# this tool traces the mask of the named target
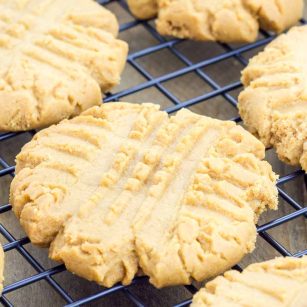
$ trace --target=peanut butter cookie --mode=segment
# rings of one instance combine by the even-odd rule
[[[127,0],[129,7],[131,11],[137,18],[142,19],[148,19],[152,18],[156,16],[158,12],[158,4],[156,0]]]
[[[307,255],[302,258],[278,258],[265,262],[249,265],[242,273],[233,270],[227,272],[222,276],[216,278],[210,282],[194,296],[193,300],[192,307],[210,306],[237,307],[256,307],[260,306],[281,307],[306,307],[307,277]]]
[[[198,40],[216,40],[224,42],[251,42],[256,40],[258,33],[260,27],[269,31],[273,31],[278,33],[288,28],[296,23],[302,15],[303,9],[303,0],[280,0],[276,1],[272,0],[221,0],[217,1],[207,0],[149,0],[145,1],[131,0],[128,2],[133,13],[139,18],[144,19],[158,15],[157,24],[157,29],[160,34],[167,35],[171,35],[180,38],[188,38]],[[142,1],[143,5],[139,5]]]
[[[249,65],[242,71],[242,81],[245,87],[244,91],[239,95],[239,108],[240,114],[248,129],[262,141],[266,147],[274,146],[280,159],[285,162],[294,165],[300,164],[305,171],[307,170],[307,26],[292,28],[287,34],[283,34],[265,48],[265,50],[250,60]]]
[[[155,104],[108,103],[88,110],[71,120],[65,120],[36,134],[31,142],[27,143],[17,157],[16,174],[11,186],[11,204],[22,225],[34,244],[50,247],[50,258],[64,262],[69,271],[108,287],[118,282],[129,285],[140,267],[156,287],[190,283],[192,279],[200,280],[217,275],[234,265],[247,253],[253,251],[256,238],[256,228],[254,224],[260,214],[267,208],[276,209],[277,203],[275,183],[276,177],[268,163],[264,161],[264,145],[234,122],[222,121],[198,115],[183,109],[171,118]]]
[[[94,105],[100,104],[102,99],[101,92],[105,92],[115,85],[119,83],[120,75],[125,63],[128,48],[126,43],[115,38],[118,31],[118,26],[115,16],[103,7],[91,0],[27,0],[23,1],[13,0],[2,0],[0,4],[0,109],[0,131],[15,131],[39,128],[58,122],[62,119],[76,115]]]

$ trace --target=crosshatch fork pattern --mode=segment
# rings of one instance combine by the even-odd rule
[[[237,102],[231,92],[240,89],[241,85],[240,80],[221,85],[205,72],[205,68],[213,65],[217,65],[223,61],[234,58],[242,67],[248,64],[243,54],[255,50],[264,46],[274,38],[270,33],[262,31],[260,39],[253,43],[234,47],[227,44],[217,43],[224,51],[217,55],[198,62],[192,62],[184,53],[180,52],[178,47],[183,41],[176,39],[168,40],[158,34],[151,22],[133,20],[120,25],[120,31],[124,32],[139,26],[141,27],[158,42],[153,45],[129,54],[127,61],[146,81],[117,92],[107,94],[104,100],[106,102],[121,100],[127,96],[154,87],[173,104],[164,109],[169,113],[173,113],[184,107],[190,107],[202,103],[210,103],[210,100],[220,96],[232,106],[236,108]],[[38,260],[24,247],[30,243],[28,237],[16,238],[10,233],[10,229],[0,224],[0,234],[9,242],[3,245],[6,253],[15,249],[32,267],[36,273],[32,275],[5,286],[0,301],[4,306],[14,306],[6,296],[6,294],[44,279],[62,298],[66,302],[66,306],[79,306],[99,299],[101,300],[108,295],[120,292],[127,296],[129,300],[137,306],[146,306],[141,298],[131,291],[134,284],[147,282],[147,277],[137,277],[130,286],[117,285],[109,289],[103,289],[92,295],[76,300],[53,278],[66,270],[64,266],[60,264],[47,269],[40,264]],[[307,207],[286,192],[284,185],[299,178],[304,178],[307,184],[305,173],[300,169],[280,177],[277,184],[279,196],[287,205],[292,207],[292,212],[257,226],[259,235],[281,255],[299,257],[307,254],[307,248],[293,252],[289,250],[269,233],[270,230],[293,220],[307,217]],[[175,80],[190,73],[195,73],[211,89],[201,95],[182,101],[165,85],[167,81]],[[182,62],[182,67],[172,72],[155,77],[139,63],[139,59],[156,53],[163,50],[167,50],[178,60]],[[10,165],[0,154],[0,177],[9,176],[14,176],[14,165]],[[35,131],[21,133],[6,133],[0,134],[0,147],[4,141],[15,138],[20,134],[34,135]],[[100,5],[106,5],[116,1],[125,11],[129,12],[126,2],[122,0],[99,0]],[[11,210],[11,206],[1,202],[0,215]],[[198,290],[194,285],[184,287],[191,293],[190,297]],[[173,306],[189,306],[191,298],[178,303]],[[229,119],[240,122],[240,118],[238,115]],[[305,19],[299,22],[305,25]],[[242,270],[237,265],[235,269]],[[300,235],[304,237],[304,232]]]

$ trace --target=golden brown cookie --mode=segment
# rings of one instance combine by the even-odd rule
[[[271,31],[278,33],[288,28],[296,23],[302,15],[303,7],[303,0],[280,0],[276,1],[272,0],[222,0],[218,1],[202,0],[156,0],[146,1],[142,6],[138,6],[139,0],[131,0],[128,2],[132,11],[138,18],[144,19],[148,17],[152,17],[158,11],[157,29],[160,34],[166,35],[170,35],[181,38],[188,38],[198,40],[216,40],[226,42],[251,42],[257,39],[259,27]],[[155,9],[158,5],[158,10]]]
[[[134,16],[140,19],[148,19],[152,18],[156,16],[158,12],[158,4],[156,0],[127,0],[130,9]]]
[[[247,128],[263,142],[266,147],[274,146],[280,159],[287,163],[294,165],[300,164],[305,171],[307,170],[307,26],[292,28],[287,34],[283,34],[267,46],[265,50],[250,60],[249,66],[242,71],[242,81],[245,87],[244,91],[239,95],[239,108],[240,114]]]
[[[219,274],[234,265],[247,253],[253,250],[256,238],[255,220],[267,208],[277,208],[276,189],[274,185],[276,177],[268,163],[264,161],[264,145],[234,122],[222,121],[198,115],[185,109],[170,117],[153,104],[109,103],[88,110],[72,120],[64,120],[59,124],[41,131],[25,146],[17,157],[16,176],[12,182],[10,199],[13,209],[33,243],[43,246],[50,246],[50,258],[64,262],[69,271],[108,287],[118,282],[129,284],[140,267],[156,287],[190,283],[192,279],[201,280]]]
[[[119,83],[121,72],[124,66],[127,54],[127,44],[115,38],[118,31],[118,26],[115,16],[100,5],[91,0],[28,0],[24,1],[12,0],[2,0],[0,6],[0,131],[15,131],[39,128],[58,122],[64,118],[76,115],[94,105],[100,104],[102,99],[101,91],[106,92],[115,85]]]
[[[307,279],[307,256],[300,258],[277,258],[265,262],[249,265],[242,273],[233,270],[227,272],[222,276],[216,278],[210,282],[194,296],[193,300],[192,307],[223,307],[257,307],[261,306],[280,307],[306,307]]]

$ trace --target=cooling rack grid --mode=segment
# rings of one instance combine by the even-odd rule
[[[212,56],[200,61],[193,61],[177,47],[185,41],[174,39],[168,39],[161,36],[156,31],[152,21],[137,21],[130,15],[130,21],[123,23],[120,27],[121,33],[140,26],[157,41],[150,46],[140,49],[129,54],[127,62],[143,77],[145,81],[119,91],[107,94],[104,100],[105,102],[116,101],[128,96],[145,90],[154,87],[173,104],[164,109],[169,113],[173,113],[184,107],[191,107],[202,103],[209,103],[213,99],[220,96],[233,107],[237,107],[237,101],[232,92],[241,88],[242,86],[239,80],[221,85],[214,77],[204,71],[206,67],[217,65],[223,61],[233,59],[243,66],[247,65],[247,60],[244,54],[248,52],[252,52],[262,48],[272,40],[275,36],[261,30],[261,36],[255,43],[236,46],[227,44],[215,43],[224,51],[216,55]],[[36,273],[5,286],[0,301],[4,306],[15,306],[7,297],[7,294],[34,283],[45,280],[62,298],[66,302],[66,306],[80,306],[98,300],[102,302],[103,298],[114,293],[123,293],[135,306],[146,306],[142,299],[132,291],[135,284],[148,282],[146,277],[137,277],[130,286],[117,285],[109,289],[102,288],[97,293],[74,300],[71,295],[54,277],[65,271],[64,265],[57,265],[46,269],[26,247],[30,243],[28,237],[15,238],[8,227],[0,223],[0,233],[7,240],[3,247],[6,253],[15,249],[32,267]],[[304,204],[304,196],[302,201],[297,199],[288,193],[285,185],[298,179],[305,180],[305,186],[301,187],[306,189],[306,174],[301,170],[297,169],[280,177],[277,184],[280,199],[288,206],[292,208],[290,213],[282,214],[277,217],[257,226],[258,233],[279,255],[300,257],[307,254],[307,246],[295,251],[291,251],[269,233],[270,230],[300,218],[307,218],[307,208]],[[164,84],[168,81],[177,79],[192,72],[204,81],[210,90],[197,96],[184,100],[180,99]],[[154,77],[138,60],[163,50],[168,50],[175,58],[181,62],[182,67],[171,72]],[[14,176],[14,167],[0,153],[0,177]],[[20,135],[25,135],[29,138],[34,135],[35,131],[20,133],[6,133],[0,134],[0,149],[7,140],[14,140]],[[130,14],[126,2],[122,0],[99,0],[99,4],[107,6],[116,2],[126,13]],[[184,286],[190,293],[190,298],[177,303],[172,306],[189,306],[192,295],[198,290],[194,285]],[[1,201],[0,214],[3,214],[11,210],[11,206]],[[297,240],[305,241],[307,233],[303,230]],[[241,118],[237,115],[228,119],[240,122]],[[301,19],[300,24],[306,24],[305,20]],[[239,265],[235,267],[240,271]]]

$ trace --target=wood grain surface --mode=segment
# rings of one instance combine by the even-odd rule
[[[42,280],[7,294],[6,297],[16,306],[62,306],[65,302],[46,281]],[[130,291],[144,301],[147,306],[170,306],[192,296],[184,287],[174,287],[158,290],[146,282],[129,287]],[[307,247],[307,226],[306,219],[302,217],[268,231],[268,233],[286,247],[289,251],[294,253]],[[181,101],[187,100],[212,90],[196,73],[192,72],[176,79],[163,83],[164,87],[169,90]],[[143,67],[154,77],[160,76],[182,68],[186,65],[166,48],[148,56],[138,59],[137,63]],[[75,276],[67,271],[54,276],[55,280],[67,291],[73,299],[78,299],[98,292],[101,288],[97,285]],[[37,273],[15,249],[6,253],[5,274],[5,285],[9,285],[21,279]],[[192,62],[208,59],[225,51],[222,47],[216,43],[184,41],[175,47]],[[202,69],[221,86],[238,81],[240,76],[240,71],[243,67],[236,59],[233,58]],[[237,110],[222,97],[213,98],[190,108],[195,112],[222,119],[229,119],[237,115]],[[130,46],[130,52],[134,52],[159,43],[142,25],[120,33],[120,37],[128,42]],[[10,165],[14,165],[14,158],[21,148],[32,137],[28,132],[0,143],[0,154]],[[161,104],[163,109],[173,104],[154,86],[147,89],[125,97],[122,101],[137,102],[152,102]],[[267,260],[279,255],[265,240],[259,237],[257,241],[257,248],[253,253],[245,257],[241,263],[243,267],[252,262]],[[86,305],[87,306],[134,306],[123,291]],[[127,64],[121,83],[113,92],[122,90],[146,81],[131,65]],[[302,175],[295,180],[282,186],[299,203],[306,203],[307,197]],[[13,213],[10,211],[0,215],[0,223],[6,227],[15,238],[21,238],[25,235]],[[26,243],[25,248],[35,257],[44,268],[50,268],[58,264],[48,259],[46,250],[35,247]],[[267,150],[267,159],[273,166],[275,172],[282,176],[291,172],[297,168],[287,166],[278,160],[273,150]],[[260,225],[295,210],[285,203],[281,198],[278,211],[265,213],[259,222]],[[121,23],[132,21],[134,19],[115,1],[106,6],[117,15]],[[8,175],[0,178],[0,194],[1,204],[7,204],[11,177]],[[243,54],[246,60],[262,48]],[[229,93],[237,98],[239,90]],[[4,245],[7,241],[1,236],[1,241]]]

